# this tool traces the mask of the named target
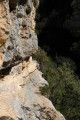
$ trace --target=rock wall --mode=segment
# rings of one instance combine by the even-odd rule
[[[3,0],[5,1],[0,1],[0,52],[1,52],[4,59],[3,60],[3,68],[13,65],[20,62],[34,53],[35,53],[38,48],[37,37],[35,32],[35,13],[37,12],[35,12],[38,2],[36,1],[37,3],[32,2],[32,0],[13,0],[7,1]]]
[[[40,88],[46,86],[44,85],[48,85],[47,81],[42,77],[42,73],[38,70],[39,66],[37,62],[32,60],[32,59],[31,55],[35,53],[37,51],[38,47],[37,37],[35,31],[35,19],[36,9],[40,1],[36,0],[0,0],[0,120],[65,120],[65,118],[57,111],[56,110],[52,104],[48,99],[41,95],[40,90]]]

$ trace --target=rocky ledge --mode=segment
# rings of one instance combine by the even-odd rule
[[[39,66],[37,62],[32,60],[32,54],[33,54],[37,51],[38,47],[37,36],[35,32],[35,20],[36,8],[38,7],[39,1],[37,0],[0,0],[0,120],[65,120],[65,119],[62,114],[57,111],[52,104],[48,99],[41,95],[40,89],[46,85],[48,85],[47,81],[42,77],[42,73],[39,70]]]

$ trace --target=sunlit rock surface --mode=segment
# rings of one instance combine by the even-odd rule
[[[37,12],[35,12],[38,2],[34,3],[34,0],[32,3],[32,0],[13,0],[7,1],[9,0],[2,0],[4,1],[0,1],[0,52],[3,53],[3,65],[2,67],[4,68],[11,65],[11,64],[13,65],[20,62],[22,60],[36,52],[37,48],[38,50],[38,46],[37,37],[35,31],[35,13]]]
[[[41,95],[40,89],[46,85],[48,85],[47,81],[42,77],[42,73],[39,70],[39,66],[37,62],[32,60],[32,59],[31,55],[35,53],[37,51],[38,47],[37,36],[35,32],[35,20],[36,8],[38,7],[39,1],[37,0],[0,0],[0,120],[65,120],[65,118],[57,111],[56,110],[52,104],[48,99]]]
[[[48,99],[41,95],[40,90],[41,86],[42,87],[49,84],[44,80],[46,79],[42,78],[42,73],[37,69],[38,65],[37,62],[32,60],[32,58],[30,58],[28,62],[25,61],[16,66],[12,68],[9,74],[10,75],[5,76],[5,77],[0,79],[0,117],[3,116],[7,116],[11,117],[15,120],[65,120],[63,116],[58,112],[56,110],[53,106],[51,102]]]

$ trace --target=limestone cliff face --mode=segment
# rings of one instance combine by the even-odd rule
[[[0,0],[0,120],[65,120],[65,118],[57,111],[56,110],[52,104],[48,99],[41,95],[40,90],[41,86],[42,87],[49,84],[42,77],[42,73],[38,70],[39,66],[37,62],[32,60],[32,57],[29,57],[34,53],[35,53],[38,48],[37,35],[36,37],[35,30],[35,12],[39,2],[38,0]]]
[[[2,67],[4,68],[8,66],[14,65],[17,61],[18,64],[19,62],[27,57],[28,57],[34,53],[35,53],[38,48],[37,37],[34,31],[35,31],[35,21],[34,23],[35,17],[35,11],[38,4],[38,1],[36,0],[8,0],[0,0],[0,52],[3,53],[3,65]]]
[[[0,80],[0,117],[4,116],[8,116],[12,118],[14,119],[12,120],[64,120],[64,117],[58,112],[56,110],[53,106],[51,102],[46,98],[40,94],[40,92],[39,88],[49,84],[42,78],[42,73],[37,69],[38,65],[37,63],[30,58],[31,59],[27,62],[25,61],[16,66],[12,68],[9,74],[10,75],[8,75]]]

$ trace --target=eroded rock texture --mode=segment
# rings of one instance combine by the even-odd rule
[[[0,0],[0,51],[3,55],[3,65],[2,67],[4,68],[8,66],[11,66],[11,64],[15,64],[16,62],[18,63],[22,60],[36,52],[36,51],[38,48],[37,37],[34,31],[35,31],[35,21],[34,23],[35,17],[35,11],[38,4],[38,1],[36,0],[4,0],[2,1]]]
[[[42,77],[42,73],[37,69],[38,65],[37,63],[30,58],[28,62],[25,61],[16,66],[12,68],[9,74],[5,77],[0,79],[0,117],[3,116],[8,116],[13,118],[9,120],[15,120],[64,120],[64,118],[60,113],[56,111],[51,102],[46,98],[40,94],[40,88],[43,87],[48,84]]]
[[[40,1],[36,0],[0,0],[0,120],[65,120],[65,118],[54,108],[52,104],[48,99],[41,95],[40,90],[41,87],[43,87],[48,84],[44,79],[42,76],[42,73],[38,70],[39,66],[37,62],[32,60],[32,57],[29,57],[34,53],[35,53],[38,48],[37,37],[35,33],[35,11]]]

